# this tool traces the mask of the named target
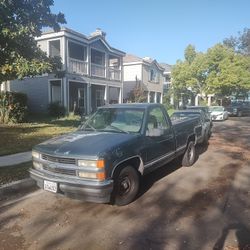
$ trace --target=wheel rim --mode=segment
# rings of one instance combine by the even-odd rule
[[[119,196],[124,196],[130,192],[131,188],[131,181],[128,175],[124,175],[126,176],[121,176],[121,178],[119,180],[119,187],[118,185],[119,190],[118,192]]]
[[[193,160],[194,154],[193,145],[190,145],[188,148],[188,158],[190,162]]]

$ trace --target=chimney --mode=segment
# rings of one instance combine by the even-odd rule
[[[90,34],[91,37],[100,36],[102,36],[105,40],[106,34],[106,32],[102,31],[100,28],[96,28],[96,30]]]

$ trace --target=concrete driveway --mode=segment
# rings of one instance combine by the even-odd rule
[[[144,178],[140,194],[137,200],[131,204],[123,207],[119,207],[102,204],[86,203],[59,196],[40,190],[31,193],[25,196],[11,197],[7,200],[2,201],[0,207],[0,249],[171,249],[199,250],[204,249],[250,249],[250,160],[249,156],[250,140],[250,118],[243,117],[241,118],[232,118],[224,122],[218,122],[214,124],[214,131],[207,148],[198,148],[200,155],[194,166],[189,168],[181,167],[178,162],[171,163]]]

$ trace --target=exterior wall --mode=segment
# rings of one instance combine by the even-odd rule
[[[163,75],[161,71],[155,66],[148,66],[144,65],[142,72],[143,72],[143,82],[145,86],[146,86],[148,91],[158,92],[163,93]],[[157,72],[159,82],[154,82],[150,81],[150,70],[153,69]]]
[[[48,50],[48,44],[47,40],[40,40],[42,41],[38,41],[37,43],[41,50],[45,52],[49,51]]]
[[[28,98],[28,107],[29,111],[34,112],[46,112],[48,107],[49,100],[48,91],[48,83],[49,77],[38,77],[36,78],[27,78],[23,80],[19,80],[11,81],[9,84],[9,90],[12,91],[17,92],[21,92],[27,94]]]
[[[135,64],[131,65],[124,65],[123,67],[124,71],[124,75],[123,94],[125,101],[129,96],[130,91],[136,86],[136,77],[137,75],[137,80],[141,82],[145,89],[148,93],[149,97],[148,98],[148,103],[153,98],[155,102],[159,99],[157,95],[161,94],[160,100],[162,97],[163,91],[163,73],[153,64],[149,66],[150,65],[142,64]],[[150,81],[150,69],[154,69],[157,73],[159,81],[158,82],[154,82]],[[150,96],[154,95],[154,97],[149,98],[151,97]]]
[[[101,51],[109,53],[108,52],[108,51],[106,47],[107,46],[103,46],[105,45],[99,40],[97,41],[96,41],[90,44],[90,47]]]
[[[138,80],[142,80],[142,65],[140,64],[136,64],[134,65],[123,65],[124,78],[124,82],[127,81],[135,81],[135,76],[136,78],[136,75]]]

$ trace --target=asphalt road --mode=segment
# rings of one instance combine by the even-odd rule
[[[171,163],[144,178],[139,197],[133,203],[123,207],[119,207],[102,204],[86,203],[55,195],[46,191],[38,190],[24,196],[17,195],[1,202],[0,207],[0,249],[154,249],[183,249],[187,250],[220,249],[250,249],[250,157],[249,153],[250,145],[250,118],[231,118],[224,122],[215,123],[208,147],[198,148],[199,156],[194,166],[187,168],[181,167],[177,161]]]

